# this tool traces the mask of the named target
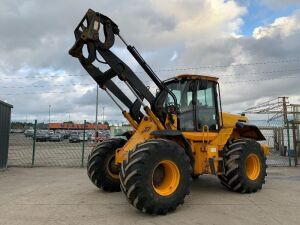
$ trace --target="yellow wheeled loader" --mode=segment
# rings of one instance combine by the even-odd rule
[[[264,136],[256,126],[248,124],[248,119],[243,115],[236,115],[222,112],[221,101],[218,78],[210,76],[183,74],[162,82],[134,47],[128,44],[121,35],[118,26],[108,17],[89,9],[74,31],[76,42],[68,53],[78,59],[84,68],[102,89],[112,98],[132,127],[134,131],[125,133],[126,138],[114,138],[105,140],[94,147],[88,158],[87,170],[90,180],[99,188],[109,192],[122,191],[131,205],[144,212],[151,214],[165,214],[176,209],[178,205],[183,204],[185,196],[189,194],[192,180],[202,174],[213,174],[217,176],[225,187],[235,192],[250,193],[258,191],[265,182],[266,170],[266,156],[269,150],[269,146],[259,144],[258,141],[265,140]],[[116,37],[120,38],[128,50],[156,85],[158,90],[156,94],[151,93],[141,79],[119,58],[111,50]],[[132,101],[111,78],[119,77],[135,96]],[[105,64],[109,69],[103,71],[97,67],[96,62]],[[103,31],[104,41],[100,40],[99,35]],[[83,48],[87,48],[87,54],[83,54]]]

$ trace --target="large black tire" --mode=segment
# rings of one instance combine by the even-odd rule
[[[247,193],[251,193],[260,190],[265,182],[266,170],[266,158],[261,148],[259,143],[254,140],[250,139],[241,138],[235,140],[226,146],[225,149],[224,164],[225,162],[225,175],[218,176],[222,184],[231,190],[236,192]]]
[[[189,158],[185,153],[184,149],[176,143],[172,141],[161,139],[152,139],[136,146],[135,149],[128,154],[128,159],[122,163],[120,175],[121,188],[130,204],[142,211],[151,214],[165,214],[176,209],[178,205],[183,204],[185,196],[189,194],[190,189],[192,169]]]
[[[116,149],[122,147],[126,142],[126,140],[119,138],[114,138],[112,139],[104,140],[104,141],[96,145],[88,157],[87,170],[88,175],[93,184],[99,188],[105,191],[114,192],[120,191],[119,170],[115,164],[113,164],[114,157]]]

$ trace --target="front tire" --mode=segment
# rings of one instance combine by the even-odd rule
[[[88,158],[87,168],[87,172],[90,179],[94,185],[101,189],[105,191],[114,192],[120,191],[119,170],[118,166],[114,163],[115,157],[115,152],[117,148],[121,148],[126,142],[126,140],[119,138],[109,139],[98,144],[94,148],[91,152]]]
[[[165,214],[176,209],[178,205],[183,204],[185,196],[189,194],[190,189],[192,169],[189,158],[185,153],[184,149],[176,143],[168,140],[160,139],[152,139],[136,146],[136,148],[128,154],[128,160],[124,161],[121,166],[120,178],[121,184],[121,188],[130,204],[142,211],[151,214]]]
[[[226,147],[225,156],[225,174],[220,176],[221,183],[228,188],[236,192],[247,193],[251,193],[260,190],[265,182],[266,170],[266,158],[259,144],[255,140],[249,139],[240,138],[235,140],[230,144]]]

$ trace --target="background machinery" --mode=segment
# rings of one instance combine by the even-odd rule
[[[180,75],[162,82],[137,51],[135,47],[128,45],[121,35],[118,26],[108,17],[89,9],[75,30],[75,36],[76,42],[69,52],[74,57],[78,58],[82,66],[119,107],[125,117],[135,130],[126,134],[127,140],[116,138],[106,140],[96,146],[89,155],[87,167],[89,177],[96,186],[106,191],[122,191],[130,203],[138,209],[151,214],[165,214],[176,209],[178,205],[183,204],[185,196],[189,194],[192,179],[202,174],[212,174],[217,175],[223,185],[233,191],[251,193],[261,189],[266,177],[266,159],[269,149],[267,145],[261,145],[256,141],[265,140],[264,136],[256,126],[249,125],[246,117],[241,115],[235,115],[222,112],[218,78],[209,76],[191,75]],[[128,50],[156,85],[159,90],[156,95],[152,94],[147,87],[131,69],[110,50],[115,41],[115,37],[119,37]],[[117,77],[126,84],[135,97],[134,102],[112,81],[113,77]],[[94,64],[98,61],[108,66],[107,71],[102,71]],[[104,37],[104,42],[99,39],[100,31]],[[127,107],[128,111],[122,108],[120,102]],[[84,54],[85,47],[88,51]],[[101,61],[98,56],[102,57]]]

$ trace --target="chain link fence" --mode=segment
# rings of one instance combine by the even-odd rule
[[[8,161],[8,166],[54,166],[73,167],[77,167],[82,166],[82,161],[85,163],[87,156],[95,144],[90,141],[85,141],[85,144],[83,148],[83,141],[76,143],[71,143],[67,140],[62,140],[58,142],[50,141],[39,141],[35,143],[35,150],[33,146],[33,141],[31,137],[26,137],[22,134],[10,134],[10,141]]]
[[[270,153],[267,158],[267,164],[270,166],[295,166],[299,161],[299,156],[300,146],[297,140],[296,134],[294,138],[295,133],[299,132],[297,127],[295,127],[291,124],[288,126],[283,124],[283,122],[279,120],[275,120],[267,123],[266,121],[251,121],[251,123],[259,127],[259,128],[267,140],[259,142],[263,144],[268,144],[270,148]]]
[[[58,130],[54,131],[45,129],[45,126],[39,126],[37,122],[30,128],[25,130],[25,132],[15,132],[10,134],[8,158],[8,166],[19,166],[23,167],[36,166],[50,166],[73,167],[82,167],[86,165],[86,160],[91,150],[97,144],[96,139],[109,137],[109,130],[99,130],[97,136],[95,136],[95,130],[90,130],[84,121],[80,124],[76,126],[79,129],[74,130],[75,124],[69,130]]]
[[[8,166],[19,166],[23,167],[38,166],[50,166],[73,167],[85,167],[88,155],[92,149],[96,144],[95,135],[95,131],[88,128],[82,120],[77,130],[72,129],[51,131],[45,129],[45,126],[39,126],[37,123],[35,128],[26,129],[25,133],[21,132],[11,133],[10,135],[8,159]],[[271,124],[264,124],[258,121],[251,121],[251,123],[257,125],[265,136],[266,140],[261,142],[270,146],[270,154],[267,158],[267,164],[270,166],[294,166],[297,162],[299,150],[295,152],[300,146],[294,147],[293,129],[289,130],[279,122],[274,122]],[[101,135],[107,138],[126,131],[131,128],[122,126],[110,130],[100,130]]]

